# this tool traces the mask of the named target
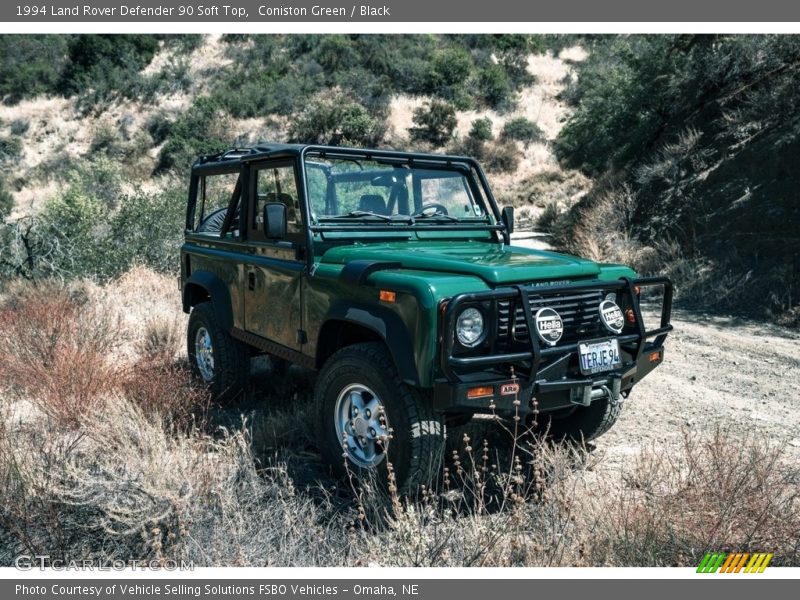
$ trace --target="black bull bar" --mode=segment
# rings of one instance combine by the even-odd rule
[[[578,283],[538,287],[521,285],[480,292],[459,294],[451,299],[444,309],[442,323],[441,360],[440,367],[446,381],[439,380],[437,387],[443,393],[443,387],[458,388],[477,384],[475,379],[464,374],[484,372],[500,365],[516,365],[513,377],[518,378],[533,394],[564,389],[586,388],[588,394],[593,386],[621,375],[607,372],[599,377],[548,381],[549,364],[540,370],[541,362],[546,359],[561,359],[578,353],[578,342],[545,347],[538,338],[530,303],[530,296],[545,298],[562,294],[598,291],[605,293],[621,293],[630,299],[630,308],[634,311],[635,324],[628,324],[620,335],[608,334],[617,339],[620,345],[631,349],[633,360],[621,369],[629,372],[648,361],[642,355],[661,349],[668,333],[674,329],[670,322],[672,306],[673,290],[671,281],[665,277],[647,277],[643,278],[626,278],[610,281],[590,281]],[[458,356],[453,353],[456,347],[455,330],[457,316],[465,306],[492,301],[493,315],[497,316],[497,301],[514,300],[516,306],[521,306],[527,326],[529,348],[505,352],[490,351],[486,354],[465,354],[463,348]],[[636,288],[641,292],[647,287],[663,286],[660,326],[654,329],[646,329]],[[451,392],[447,392],[448,399],[438,403],[442,408],[455,403]],[[503,380],[495,378],[497,384]],[[456,394],[463,399],[463,393]]]

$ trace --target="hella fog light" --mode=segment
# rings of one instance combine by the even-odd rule
[[[466,347],[474,347],[484,340],[485,334],[484,319],[482,314],[478,309],[470,307],[463,310],[459,315],[456,322],[456,335],[459,342]]]
[[[621,333],[625,324],[623,313],[620,307],[612,300],[604,300],[599,307],[599,311],[601,320],[608,331],[617,334]]]

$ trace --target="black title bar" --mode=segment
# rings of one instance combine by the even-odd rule
[[[19,2],[13,0],[0,4],[0,21],[36,23],[73,22],[228,22],[249,23],[320,22],[468,22],[475,23],[498,22],[729,22],[800,22],[800,3],[783,0],[726,0],[673,0],[669,2],[659,2],[636,0],[580,0],[527,2],[519,0],[438,0],[386,0],[382,2],[342,0],[219,0],[178,1],[158,0],[60,0]]]

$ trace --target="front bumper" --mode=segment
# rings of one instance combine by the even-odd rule
[[[633,386],[663,361],[665,338],[673,328],[671,324],[672,286],[668,278],[625,279],[603,283],[598,281],[531,289],[523,286],[456,296],[448,303],[443,316],[441,366],[443,376],[434,383],[434,405],[437,410],[450,413],[492,412],[503,415],[550,411],[577,405],[587,405],[598,398],[609,397],[616,400],[626,395]],[[529,296],[534,293],[537,297],[595,290],[625,294],[635,317],[635,324],[627,327],[617,338],[621,350],[622,364],[618,369],[589,376],[578,375],[574,367],[578,352],[578,342],[543,348],[534,332]],[[455,340],[453,334],[457,315],[465,304],[510,299],[521,302],[529,334],[529,348],[509,353],[493,352],[476,356],[454,356]],[[660,327],[646,330],[636,289],[663,286]]]

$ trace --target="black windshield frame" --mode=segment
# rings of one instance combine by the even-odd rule
[[[312,215],[308,190],[307,162],[314,162],[314,157],[357,161],[358,159],[381,162],[386,164],[433,170],[439,170],[460,173],[468,183],[473,199],[494,222],[483,220],[472,223],[466,220],[444,224],[438,222],[434,219],[424,225],[426,231],[485,231],[502,232],[504,238],[508,241],[508,236],[503,225],[500,211],[480,165],[471,157],[409,153],[384,150],[363,150],[348,148],[333,148],[321,146],[306,146],[301,153],[301,176],[307,215]],[[416,228],[418,224],[399,221],[395,223],[370,223],[366,226],[363,220],[356,220],[351,224],[341,223],[341,219],[329,218],[327,223],[309,223],[310,233],[323,233],[327,231],[339,231],[362,230],[366,227],[371,231],[394,231]]]

